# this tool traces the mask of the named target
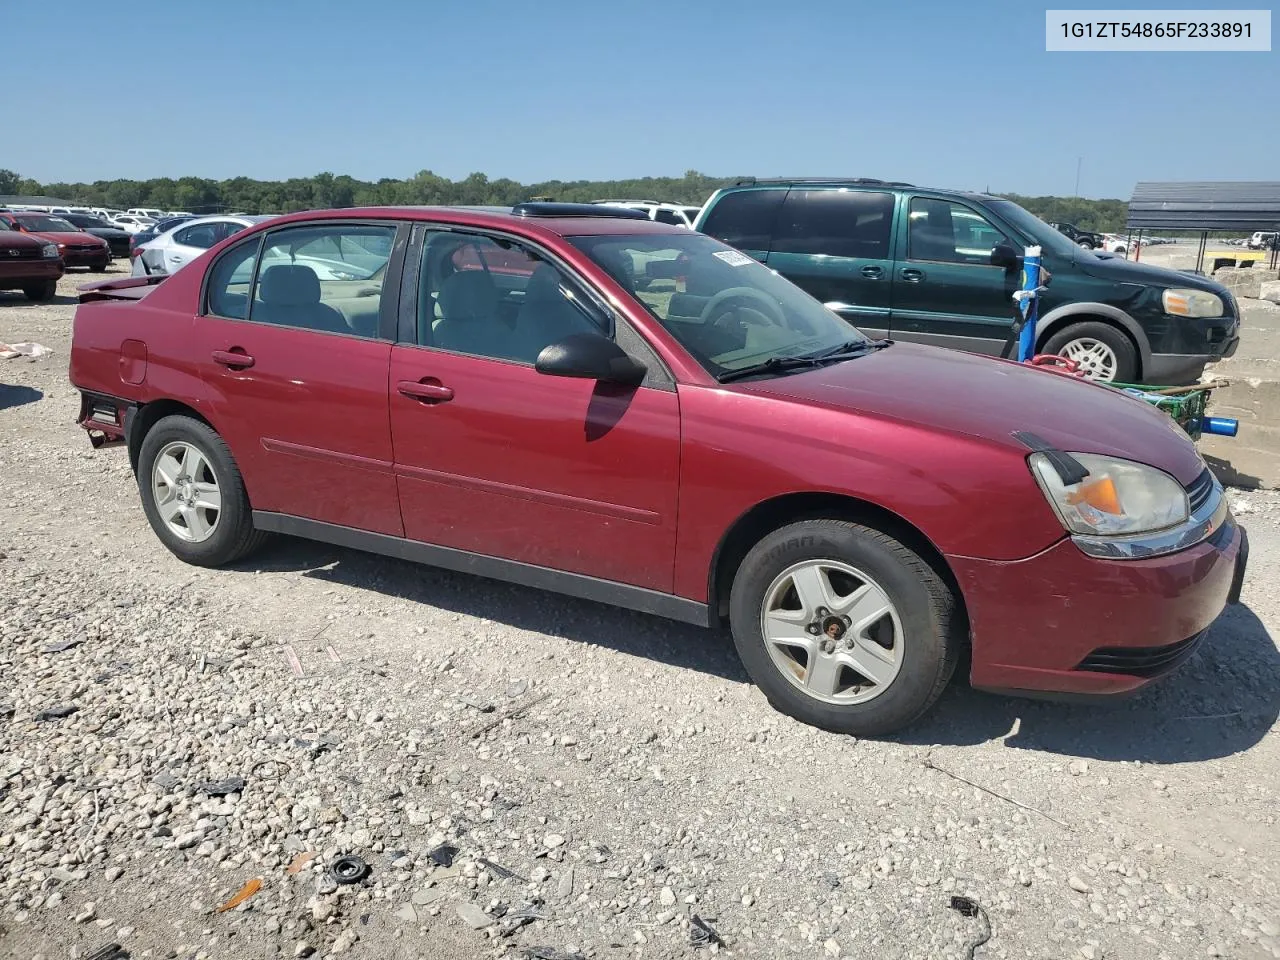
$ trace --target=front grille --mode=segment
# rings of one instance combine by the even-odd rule
[[[1095,649],[1075,669],[1087,671],[1150,677],[1172,670],[1191,655],[1207,631],[1202,632],[1176,643],[1158,647],[1107,647]]]
[[[1214,477],[1206,467],[1201,474],[1188,486],[1187,491],[1191,513],[1194,513],[1208,501],[1214,489]]]
[[[68,247],[67,249],[71,251],[87,253],[100,250],[99,246],[95,244],[76,244]]]

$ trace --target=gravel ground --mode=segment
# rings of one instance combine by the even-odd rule
[[[891,741],[855,741],[805,728],[772,711],[742,673],[727,637],[611,608],[304,542],[279,539],[250,563],[216,572],[185,566],[162,548],[145,522],[123,451],[93,451],[74,421],[78,401],[65,375],[78,272],[62,282],[57,302],[40,306],[0,293],[0,342],[36,341],[54,349],[49,357],[0,361],[0,824],[0,956],[80,959],[115,941],[137,958],[378,957],[682,957],[1087,958],[1280,957],[1280,751],[1275,731],[1280,702],[1280,494],[1232,493],[1254,545],[1244,604],[1225,612],[1208,641],[1179,674],[1135,700],[1094,708],[978,695],[957,682],[924,724]],[[349,852],[371,867],[363,882],[336,887],[325,868]],[[990,923],[990,941],[969,953],[985,926],[948,908],[953,893],[976,899]],[[717,942],[695,946],[696,916],[716,932]],[[245,885],[258,890],[237,907],[220,910]]]

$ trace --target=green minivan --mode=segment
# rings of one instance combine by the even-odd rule
[[[693,228],[740,249],[794,282],[866,334],[996,355],[1005,347],[1014,315],[1013,292],[1020,286],[1020,255],[1026,246],[1038,245],[1053,279],[1041,301],[1036,350],[1073,358],[1092,379],[1175,386],[1197,381],[1208,363],[1234,354],[1239,341],[1238,305],[1226,287],[1202,276],[1137,263],[1109,253],[1086,250],[1015,203],[995,196],[915,187],[910,184],[867,179],[763,180],[749,178],[715,192],[703,207]]]

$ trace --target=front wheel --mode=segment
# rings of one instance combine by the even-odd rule
[[[843,521],[825,519],[796,522],[767,535],[746,555],[734,579],[729,605],[734,643],[749,674],[775,708],[803,722],[834,732],[879,736],[906,726],[924,714],[942,693],[954,670],[963,640],[962,621],[950,590],[929,564],[905,544],[873,528]]]
[[[253,528],[250,505],[238,467],[223,439],[209,425],[187,416],[175,415],[161,418],[144,437],[139,453],[137,479],[147,519],[163,544],[179,558],[194,565],[216,567],[238,560],[256,549],[266,536]]]
[[[1089,379],[1107,382],[1131,383],[1137,375],[1137,356],[1134,344],[1124,333],[1107,323],[1091,321],[1071,325],[1057,332],[1046,341],[1042,352],[1060,355],[1078,363],[1083,374]]]
[[[56,294],[57,284],[55,280],[48,280],[38,284],[34,284],[23,287],[23,292],[27,299],[38,302],[51,300]]]

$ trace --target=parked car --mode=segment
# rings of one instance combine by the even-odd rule
[[[1084,231],[1069,223],[1048,222],[1049,226],[1057,230],[1083,248],[1091,250],[1103,246],[1103,235],[1089,231]]]
[[[1105,234],[1101,246],[1104,251],[1122,256],[1127,256],[1129,249],[1129,242],[1127,238],[1116,234]]]
[[[111,260],[110,246],[106,240],[81,231],[63,218],[45,214],[26,212],[0,213],[0,218],[10,229],[30,234],[54,244],[65,267],[82,266],[95,271],[104,271]]]
[[[593,201],[597,204],[637,210],[645,213],[650,219],[660,222],[692,228],[700,208],[698,206],[650,200],[606,200]]]
[[[109,222],[132,235],[142,231],[156,223],[155,219],[129,214],[121,214]]]
[[[183,221],[176,226],[134,249],[131,255],[131,274],[136,276],[172,274],[227,237],[270,217],[234,217],[212,216]]]
[[[1078,362],[1093,379],[1171,385],[1195,382],[1209,363],[1235,353],[1239,338],[1239,313],[1228,289],[1211,280],[1084,250],[1012,201],[988,195],[929,189],[876,180],[764,181],[749,179],[716,192],[700,212],[696,228],[740,249],[786,276],[868,334],[998,355],[1006,346],[1013,314],[1012,292],[1020,285],[1019,253],[1028,245],[1039,245],[1054,282],[1041,300],[1037,347],[1041,353],[1061,354]]]
[[[166,211],[156,208],[131,208],[126,211],[126,214],[137,217],[144,217],[156,221],[162,219],[167,215]]]
[[[79,230],[106,241],[109,246],[112,257],[128,258],[130,246],[130,234],[91,214],[71,213],[62,218]]]
[[[28,299],[35,301],[49,300],[55,295],[57,280],[64,274],[64,265],[58,253],[57,245],[34,235],[12,230],[6,219],[0,216],[0,290],[21,290]]]
[[[906,342],[871,341],[771,269],[703,234],[593,205],[523,204],[508,212],[420,207],[314,211],[271,219],[225,239],[177,274],[85,285],[74,323],[69,377],[82,396],[79,418],[94,444],[125,446],[151,527],[170,552],[192,565],[219,566],[249,555],[271,531],[317,539],[713,626],[727,622],[748,672],[775,707],[819,727],[873,736],[921,717],[945,688],[964,649],[974,686],[1007,691],[1117,694],[1141,688],[1188,658],[1226,603],[1238,599],[1247,555],[1245,534],[1189,437],[1145,401],[1055,372]],[[637,273],[656,282],[637,294]]]
[[[1280,238],[1280,233],[1265,231],[1256,231],[1249,239],[1247,243],[1248,248],[1258,250],[1273,248]]]

